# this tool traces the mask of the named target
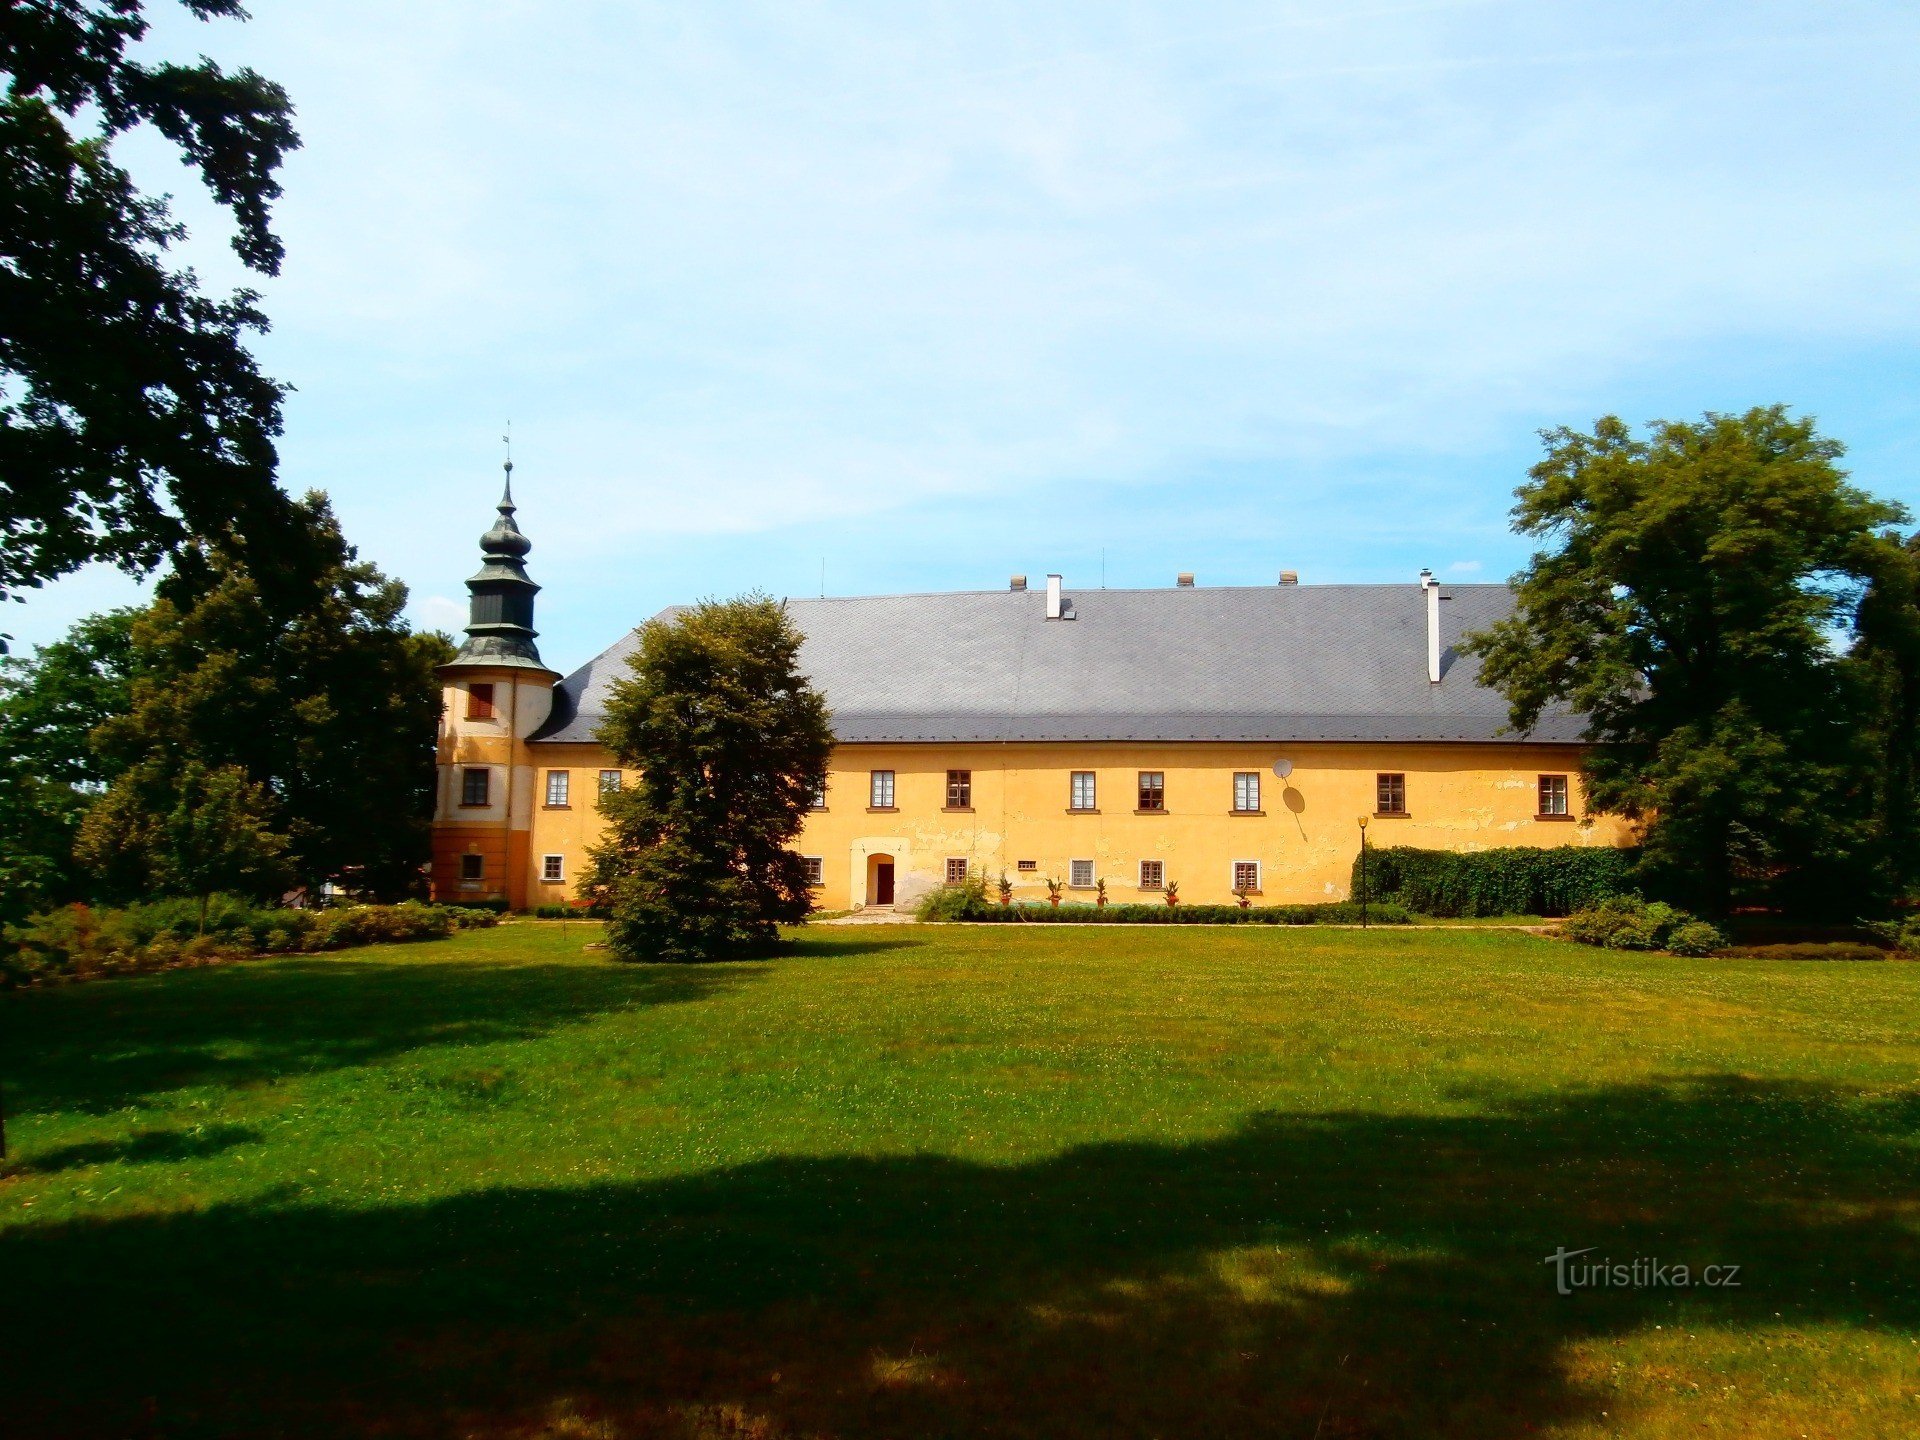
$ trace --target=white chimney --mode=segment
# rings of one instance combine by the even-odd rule
[[[1440,599],[1440,585],[1430,570],[1422,569],[1420,583],[1425,593],[1427,628],[1427,667],[1429,683],[1436,684],[1441,682],[1441,655],[1439,605]]]
[[[1058,574],[1048,574],[1047,581],[1046,619],[1057,620],[1062,617],[1062,576]]]

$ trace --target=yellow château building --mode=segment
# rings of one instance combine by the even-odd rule
[[[1018,899],[1041,899],[1056,879],[1069,898],[1153,902],[1175,882],[1185,903],[1224,903],[1242,889],[1258,904],[1345,899],[1364,816],[1370,844],[1472,850],[1505,845],[1621,845],[1633,838],[1622,820],[1584,815],[1578,773],[1580,717],[1553,711],[1525,738],[1506,732],[1506,708],[1454,642],[1510,612],[1513,595],[1505,585],[1443,585],[1426,572],[1412,584],[1302,586],[1286,571],[1274,587],[1200,587],[1186,574],[1171,589],[1068,592],[1056,574],[1039,590],[1018,577],[1003,591],[787,601],[804,641],[801,662],[830,705],[837,742],[828,782],[796,845],[817,878],[817,905],[828,909],[911,904],[932,888],[970,876],[1011,879]],[[509,484],[473,579],[466,645],[445,668],[432,884],[439,900],[504,899],[516,908],[569,901],[600,827],[598,797],[632,778],[594,739],[608,693],[637,643],[633,632],[565,678],[542,662],[534,642],[534,594]]]

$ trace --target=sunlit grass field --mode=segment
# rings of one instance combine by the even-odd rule
[[[1920,1435],[1920,965],[1679,960],[1591,951],[1511,931],[877,927],[812,929],[781,959],[706,968],[627,967],[585,950],[589,927],[517,924],[452,940],[0,996],[11,1153],[0,1188],[0,1435],[33,1436],[750,1436],[1844,1437]],[[1549,1253],[1592,1246],[1582,1261],[1738,1266],[1738,1285],[1557,1290]]]

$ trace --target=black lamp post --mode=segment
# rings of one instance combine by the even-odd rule
[[[1362,923],[1363,930],[1368,928],[1368,904],[1367,853],[1366,835],[1369,817],[1362,815],[1358,820],[1360,831],[1360,876]]]

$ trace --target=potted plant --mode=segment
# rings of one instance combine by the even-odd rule
[[[1057,879],[1049,877],[1046,882],[1049,904],[1057,909],[1062,900],[1062,885]]]
[[[1097,907],[1104,908],[1108,905],[1107,885],[1104,877],[1097,880],[1095,896]]]
[[[999,879],[997,884],[999,904],[1003,907],[1011,906],[1013,888],[1009,879],[1004,873]]]
[[[1169,881],[1165,883],[1164,898],[1166,905],[1171,908],[1177,908],[1179,901],[1179,885],[1177,881]]]
[[[1250,908],[1250,896],[1248,891],[1242,888],[1236,887],[1232,892],[1240,908],[1244,910]]]

